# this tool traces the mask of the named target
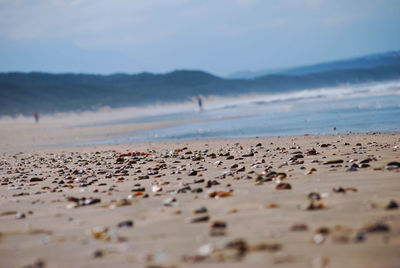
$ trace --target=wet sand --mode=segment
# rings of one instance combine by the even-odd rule
[[[39,144],[29,147],[28,142],[17,144],[18,140],[26,140],[21,133],[10,139],[11,128],[7,134],[2,131],[0,174],[0,267],[243,267],[277,266],[282,267],[400,267],[400,167],[400,133],[309,136],[272,138],[144,143],[60,148],[60,138],[54,142],[58,147],[46,147],[43,135]],[[73,133],[59,131],[61,137],[67,137]]]

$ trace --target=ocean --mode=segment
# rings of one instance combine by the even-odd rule
[[[180,106],[172,105],[166,105],[157,109],[149,107],[143,108],[142,112],[120,120],[116,119],[109,121],[73,126],[74,127],[138,123],[175,121],[171,126],[142,131],[134,131],[122,138],[88,142],[83,144],[99,144],[167,140],[223,138],[242,138],[315,134],[324,134],[358,132],[377,132],[400,131],[400,81],[393,81],[384,83],[374,83],[358,85],[344,85],[338,87],[296,91],[282,94],[248,95],[232,96],[204,99],[204,106],[201,111],[195,102]]]

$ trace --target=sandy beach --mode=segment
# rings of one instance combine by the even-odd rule
[[[400,267],[400,212],[398,208],[400,188],[400,133],[348,134],[242,139],[199,140],[70,147],[61,146],[75,137],[84,137],[85,131],[75,134],[66,130],[44,131],[31,126],[22,131],[15,125],[2,130],[0,173],[0,267],[244,267]],[[97,133],[102,139],[106,132],[121,131],[121,128],[100,128],[88,134]],[[126,125],[126,131],[140,128]]]

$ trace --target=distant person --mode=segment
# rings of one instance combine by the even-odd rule
[[[198,105],[201,112],[202,109],[202,101],[201,97],[198,97]]]
[[[34,116],[36,124],[37,123],[39,122],[39,115],[36,111],[33,116]]]

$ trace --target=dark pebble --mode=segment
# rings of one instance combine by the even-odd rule
[[[372,225],[371,225],[365,228],[365,231],[371,233],[388,232],[390,231],[390,226],[384,223],[377,223]]]
[[[211,224],[211,228],[226,228],[227,226],[226,222],[224,221],[216,221]]]
[[[354,240],[354,241],[360,243],[358,242],[363,242],[367,239],[368,233],[364,231],[360,231],[362,232],[358,232],[355,237]]]
[[[392,199],[386,207],[387,210],[398,209],[399,207],[398,203],[395,201],[393,200]]]
[[[337,160],[332,160],[326,161],[323,163],[324,165],[339,164],[345,162],[341,159],[335,159]]]
[[[292,189],[291,185],[288,183],[280,182],[282,183],[277,184],[276,187],[277,190],[288,190]]]
[[[100,258],[104,256],[104,252],[101,250],[95,250],[92,255],[94,259],[95,258]]]
[[[194,211],[195,214],[204,213],[206,213],[208,211],[206,207],[203,206],[199,208]]]
[[[191,170],[188,174],[188,176],[193,176],[197,175],[197,171],[195,170]]]
[[[400,162],[392,161],[393,162],[389,162],[387,165],[387,167],[389,167],[400,168]]]
[[[116,225],[120,228],[127,227],[133,227],[133,221],[129,220],[125,220],[127,221],[123,221],[117,224],[119,225]]]
[[[209,220],[211,218],[207,215],[202,216],[189,218],[187,220],[188,223],[196,223],[205,222]]]
[[[42,268],[46,267],[46,263],[42,260],[38,259],[40,260],[38,260],[33,264],[23,266],[23,268]]]
[[[338,193],[346,193],[346,190],[344,188],[340,187],[335,187],[331,190],[333,190],[333,192]]]
[[[295,224],[291,226],[291,231],[306,231],[308,230],[308,226],[305,224]]]
[[[132,187],[134,188],[130,191],[135,192],[143,192],[146,190],[144,189],[146,188],[142,187],[134,186],[136,187]]]
[[[312,192],[308,194],[308,198],[311,200],[321,200],[321,197],[319,193],[315,192]]]

